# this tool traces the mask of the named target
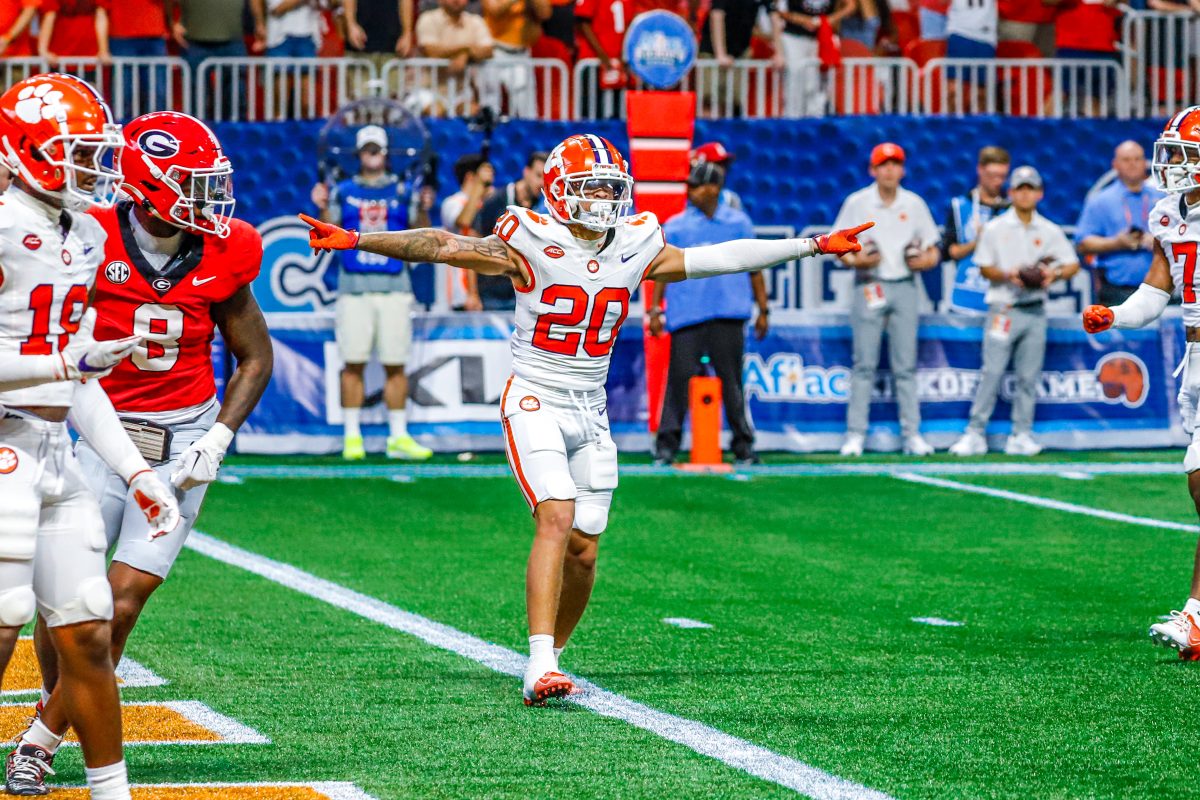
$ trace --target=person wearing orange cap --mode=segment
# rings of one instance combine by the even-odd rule
[[[698,163],[712,163],[720,166],[727,181],[731,165],[735,159],[735,155],[727,150],[721,142],[711,141],[702,144],[690,151],[690,163],[693,168]],[[720,202],[729,207],[740,211],[744,209],[744,205],[739,195],[733,190],[723,186],[720,192]]]
[[[875,182],[845,198],[834,226],[863,214],[877,222],[861,252],[841,259],[843,264],[855,270],[855,287],[850,315],[853,334],[853,371],[847,418],[847,436],[840,453],[845,456],[860,456],[863,452],[883,333],[887,331],[891,372],[899,411],[904,453],[923,457],[935,452],[920,434],[920,413],[916,382],[917,336],[921,290],[914,274],[939,265],[939,232],[924,199],[899,185],[905,174],[905,152],[899,145],[888,142],[877,145],[870,154],[870,173]]]

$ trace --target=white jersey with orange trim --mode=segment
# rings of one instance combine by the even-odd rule
[[[97,270],[104,257],[106,235],[102,227],[88,214],[49,207],[14,186],[0,198],[0,358],[21,355],[51,355],[61,352],[79,326]],[[0,393],[0,405],[70,407],[76,384],[63,381]]]
[[[565,390],[590,391],[603,388],[607,378],[613,345],[628,313],[630,299],[666,242],[657,218],[649,212],[628,218],[596,242],[577,239],[564,224],[524,208],[512,206],[497,222],[494,232],[524,259],[533,282],[526,288],[517,288],[515,330],[511,341],[514,375],[528,383]]]
[[[1183,194],[1169,194],[1155,205],[1148,220],[1148,231],[1159,241],[1168,261],[1174,286],[1181,292],[1184,325],[1191,327],[1200,326],[1200,277],[1197,273],[1198,253],[1200,246],[1200,206],[1188,208]]]

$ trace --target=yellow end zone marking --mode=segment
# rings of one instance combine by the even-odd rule
[[[170,784],[135,786],[131,787],[132,800],[376,800],[371,796],[351,783],[339,782],[317,782],[302,784],[268,783],[246,784]],[[52,796],[69,800],[83,800],[89,796],[85,788],[55,788]]]
[[[41,674],[34,649],[32,637],[23,637],[18,640],[11,660],[0,685],[0,695],[7,696],[21,695],[40,692],[42,684]],[[140,663],[124,657],[117,668],[118,683],[124,688],[163,686],[168,682]]]
[[[203,744],[269,744],[270,740],[253,729],[213,710],[202,703],[194,701],[172,701],[152,703],[122,703],[122,710],[124,745]],[[0,741],[12,744],[26,728],[33,710],[27,703],[15,704],[0,704]],[[78,744],[71,731],[67,738],[67,744]]]

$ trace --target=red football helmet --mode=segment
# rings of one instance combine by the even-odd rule
[[[596,135],[583,134],[569,137],[553,150],[545,163],[543,189],[550,212],[559,222],[579,224],[591,230],[602,231],[615,228],[632,208],[633,179],[623,156],[610,142]]]
[[[110,207],[115,203],[120,185],[119,156],[122,145],[120,126],[114,122],[111,111],[99,93],[88,83],[72,75],[50,73],[37,75],[16,83],[0,96],[0,147],[5,161],[18,176],[33,188],[61,196],[64,202],[77,207]]]
[[[135,118],[124,127],[125,145],[121,160],[124,181],[123,190],[135,201],[155,216],[182,229],[199,234],[213,234],[223,238],[228,236],[235,204],[231,179],[233,168],[212,131],[200,120],[186,114],[174,112],[154,112]]]
[[[1154,148],[1151,171],[1158,188],[1165,192],[1182,192],[1200,188],[1200,110],[1200,106],[1192,106],[1174,115],[1167,123]]]

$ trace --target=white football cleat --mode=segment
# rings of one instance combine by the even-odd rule
[[[950,447],[948,452],[952,455],[960,457],[966,457],[984,455],[988,452],[988,445],[985,437],[977,432],[969,429]]]
[[[859,457],[863,455],[865,440],[865,436],[861,434],[852,433],[847,435],[844,443],[839,452],[842,457]]]
[[[904,455],[923,457],[933,455],[936,451],[923,437],[918,434],[907,438],[904,443],[903,448]]]
[[[1186,656],[1188,652],[1200,647],[1200,628],[1194,615],[1189,612],[1172,610],[1168,620],[1150,625],[1149,634],[1155,644],[1180,651],[1181,656]]]
[[[1005,452],[1008,455],[1021,456],[1036,456],[1043,450],[1043,446],[1039,443],[1028,433],[1011,434],[1007,440],[1005,446]]]

